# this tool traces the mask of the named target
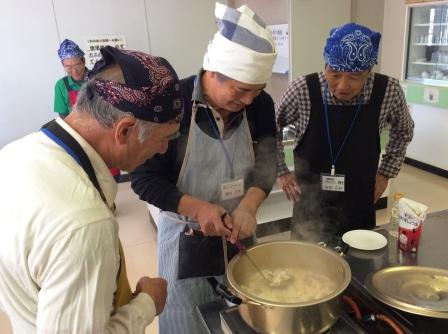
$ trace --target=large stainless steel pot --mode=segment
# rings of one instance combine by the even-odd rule
[[[315,244],[296,241],[274,241],[256,245],[247,250],[250,256],[260,268],[271,270],[282,268],[291,268],[306,269],[323,275],[331,279],[337,286],[336,290],[326,297],[308,302],[298,303],[276,303],[265,300],[249,293],[241,288],[250,276],[254,274],[255,269],[244,255],[240,254],[234,257],[227,267],[226,278],[230,288],[243,301],[239,306],[240,315],[248,325],[258,332],[277,334],[320,333],[329,329],[339,317],[341,308],[340,296],[347,287],[351,279],[351,272],[348,263],[334,251]]]

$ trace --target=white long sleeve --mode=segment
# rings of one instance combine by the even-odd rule
[[[78,163],[59,146],[41,132],[35,133],[4,147],[0,152],[0,175],[6,176],[0,190],[0,305],[10,319],[14,332],[19,334],[34,333],[143,333],[145,328],[155,317],[155,306],[150,296],[142,292],[128,304],[119,308],[113,313],[113,295],[116,288],[116,278],[119,266],[118,235],[118,225],[115,218],[108,208],[115,199],[117,187],[106,165],[92,147],[63,122],[58,121],[73,135],[89,156],[108,204],[104,203],[100,195]]]
[[[147,294],[142,293],[127,305],[120,307],[111,317],[113,293],[117,289],[114,278],[118,270],[119,262],[115,229],[115,222],[102,220],[69,233],[59,240],[51,247],[51,251],[43,265],[41,259],[34,264],[35,258],[31,256],[30,261],[34,272],[38,272],[36,280],[41,288],[38,294],[37,322],[37,333],[143,333],[146,327],[153,319],[155,315],[155,307],[151,298]]]

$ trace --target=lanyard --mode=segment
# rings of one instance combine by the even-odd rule
[[[226,148],[222,139],[219,133],[219,131],[216,124],[214,124],[209,114],[208,110],[206,110],[207,118],[208,116],[209,123],[220,143],[222,147],[227,161],[231,170],[231,176],[232,180],[234,178],[233,159],[231,159],[229,153]]]
[[[56,143],[62,147],[69,155],[73,157],[86,173],[94,186],[98,191],[104,203],[108,206],[106,198],[100,186],[91,162],[84,150],[78,142],[60,125],[54,120],[53,120],[42,126],[41,131]],[[114,303],[117,303],[117,299],[123,301],[126,295],[126,290],[129,290],[129,296],[131,293],[130,288],[125,286],[128,285],[126,274],[126,270],[121,242],[119,240],[119,247],[120,263],[116,278],[117,284],[117,289],[114,295]],[[120,285],[124,288],[119,293]]]
[[[328,85],[326,82],[324,90],[324,112],[326,125],[327,139],[329,144],[331,159],[331,175],[334,176],[335,174],[335,164],[341,153],[352,130],[354,124],[361,107],[361,98],[359,98],[358,106],[352,121],[343,141],[335,157],[333,151],[330,134],[330,128],[328,112],[327,94],[328,90]]]
[[[77,141],[61,126],[54,120],[42,126],[41,131],[45,134],[51,139],[63,148],[68,154],[74,158],[77,162],[84,170],[88,176],[92,183],[99,192],[104,202],[107,203],[106,199],[102,190],[100,186],[93,167],[90,160],[85,152]]]

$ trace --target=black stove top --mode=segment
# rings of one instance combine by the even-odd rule
[[[354,300],[360,309],[362,316],[361,320],[355,319],[354,313],[347,305],[343,305],[343,311],[335,324],[325,333],[332,334],[392,334],[396,333],[387,323],[378,320],[373,321],[371,316],[381,314],[386,316],[390,319],[406,334],[424,334],[445,333],[448,328],[448,319],[442,319],[430,318],[411,314],[394,309],[374,299],[362,285],[355,278],[347,289],[344,294],[348,296]],[[237,306],[230,306],[223,300],[218,300],[213,302],[197,306],[197,309],[204,324],[210,334],[259,334],[246,324],[239,314]]]
[[[340,333],[349,334],[353,333],[368,334],[372,333],[379,334],[397,333],[384,321],[372,321],[370,316],[380,314],[384,315],[398,325],[404,334],[431,334],[448,332],[448,319],[440,319],[416,315],[395,309],[384,304],[371,296],[364,283],[370,274],[386,267],[401,265],[414,265],[435,267],[448,269],[448,258],[446,254],[446,235],[448,235],[448,211],[430,214],[424,224],[418,253],[405,253],[397,248],[397,239],[389,236],[386,228],[380,228],[375,230],[388,238],[388,245],[381,250],[364,252],[353,249],[349,249],[346,255],[346,259],[350,266],[352,273],[352,280],[344,294],[352,298],[358,306],[363,316],[363,320],[356,320],[352,311],[347,305],[343,305],[343,311],[337,322],[327,333]],[[197,306],[198,311],[204,323],[210,334],[257,334],[241,318],[236,306],[230,307],[223,299],[214,302]]]
[[[242,319],[238,312],[238,307],[230,307],[220,312],[221,325],[221,329],[222,333],[227,334],[259,334],[249,327]],[[338,319],[331,329],[326,332],[326,334],[362,334],[366,333],[347,314],[343,313]]]
[[[226,302],[221,300],[197,306],[197,309],[205,326],[210,334],[259,334],[248,326],[241,317],[236,306],[229,307]],[[376,331],[369,332],[365,330],[348,314],[343,312],[331,329],[325,332],[329,334],[356,334],[379,333],[381,332]]]

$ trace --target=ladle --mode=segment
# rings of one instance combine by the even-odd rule
[[[253,266],[267,283],[270,285],[272,284],[272,280],[266,277],[260,269],[249,255],[247,252],[247,249],[238,239],[235,244],[236,246],[242,254],[244,254]]]
[[[273,272],[266,270],[263,272],[257,265],[249,255],[245,246],[238,240],[234,243],[241,253],[245,255],[253,266],[258,272],[270,287],[277,288],[281,288],[286,286],[292,279],[292,277],[286,273],[282,272],[284,274],[275,276]]]

